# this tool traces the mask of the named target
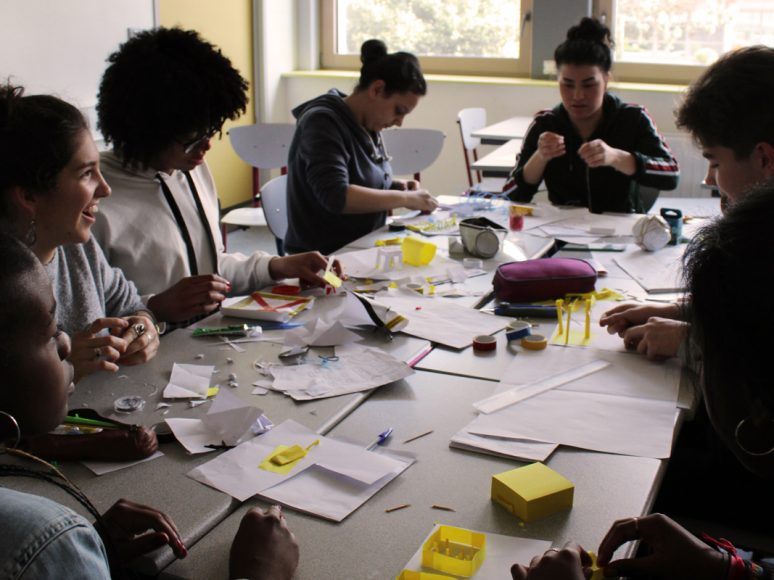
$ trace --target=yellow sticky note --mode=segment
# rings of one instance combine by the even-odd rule
[[[556,512],[571,508],[573,503],[574,485],[558,473],[541,463],[535,463],[523,467],[492,475],[491,495],[492,499],[525,522],[529,522],[546,517]]]
[[[322,277],[328,284],[334,288],[339,288],[342,284],[342,280],[332,271],[326,271]]]
[[[285,474],[289,473],[309,452],[312,448],[321,442],[317,439],[305,449],[299,445],[279,445],[267,456],[263,460],[259,465],[259,468],[276,473]]]
[[[207,398],[213,397],[218,394],[219,390],[219,387],[209,387],[207,391]]]

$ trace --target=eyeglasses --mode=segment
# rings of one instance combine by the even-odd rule
[[[218,131],[211,131],[206,133],[197,135],[193,140],[187,141],[177,141],[183,146],[185,155],[189,154],[204,143],[213,137]]]

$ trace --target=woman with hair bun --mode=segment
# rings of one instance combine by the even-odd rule
[[[426,91],[426,85],[418,60],[413,55],[404,52],[388,53],[386,45],[381,41],[371,39],[362,44],[360,79],[352,94],[347,95],[335,89],[295,108],[292,113],[299,120],[289,154],[288,197],[289,228],[285,240],[286,249],[291,252],[314,250],[329,253],[384,225],[387,211],[400,207],[429,212],[437,207],[436,199],[415,180],[393,180],[389,159],[382,142],[380,132],[389,127],[402,125],[404,117],[412,112]]]
[[[611,51],[612,43],[609,29],[595,19],[583,18],[579,24],[570,28],[565,41],[557,47],[554,54],[562,102],[553,109],[539,112],[528,131],[512,177],[517,187],[510,197],[515,201],[530,201],[542,180],[546,183],[549,199],[554,205],[586,206],[594,213],[643,211],[639,190],[641,186],[664,190],[676,189],[679,176],[678,164],[644,108],[638,105],[624,103],[607,91],[612,59]]]

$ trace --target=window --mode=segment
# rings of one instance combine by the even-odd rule
[[[614,72],[617,80],[646,80],[658,82],[688,82],[696,78],[705,66],[712,63],[722,54],[735,48],[756,44],[774,45],[774,3],[769,0],[599,0],[598,12],[600,16],[606,17],[616,43]]]
[[[420,57],[424,72],[514,76],[526,74],[529,70],[530,42],[529,10],[532,0],[322,0],[322,63],[324,68],[340,68],[359,69],[359,50],[362,42],[370,38],[378,38],[384,41],[391,52],[400,50],[413,53]]]

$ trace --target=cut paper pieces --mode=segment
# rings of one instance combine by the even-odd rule
[[[403,329],[404,333],[457,349],[461,349],[471,345],[477,335],[489,335],[504,329],[509,321],[506,317],[499,317],[457,304],[454,300],[441,297],[427,298],[410,291],[395,291],[375,296],[375,302],[404,316],[409,321],[407,326]]]
[[[408,320],[398,313],[393,311],[388,307],[375,303],[367,297],[357,293],[353,292],[347,294],[348,297],[344,313],[345,319],[341,322],[357,325],[371,325],[386,329],[392,333],[399,332],[407,326]]]
[[[295,400],[308,400],[364,391],[405,378],[415,372],[407,364],[378,349],[353,344],[336,348],[336,355],[333,359],[307,356],[307,363],[290,365],[271,365],[268,370],[274,378],[272,389],[284,392]]]
[[[263,435],[246,442],[189,472],[188,476],[243,501],[257,494],[266,500],[279,502],[290,507],[335,521],[343,519],[413,463],[413,458],[390,453],[368,451],[358,446],[324,437],[289,419]],[[296,464],[290,473],[283,474],[261,469],[257,465],[280,445],[294,444],[306,449],[317,440],[319,444]]]
[[[304,345],[313,346],[339,346],[361,340],[360,336],[344,327],[342,323],[338,320],[330,321],[318,319],[315,319],[301,327],[289,330],[285,334],[284,342],[285,346],[300,346]]]
[[[376,280],[399,280],[418,275],[428,278],[434,278],[440,280],[446,280],[454,278],[450,273],[459,269],[459,263],[439,255],[435,256],[429,264],[417,267],[410,265],[403,259],[402,264],[393,259],[392,269],[383,269],[377,268],[378,257],[381,247],[374,247],[340,254],[337,257],[348,276],[352,278]]]
[[[486,556],[474,576],[475,580],[501,580],[514,563],[529,566],[531,559],[536,555],[542,554],[552,546],[550,541],[516,537],[490,533],[486,533]],[[441,527],[448,527],[437,523],[414,555],[405,566],[406,570],[426,573],[445,574],[422,565],[422,553],[425,542],[434,536]],[[474,530],[468,530],[468,532],[483,534]]]
[[[120,461],[116,462],[110,461],[83,461],[82,464],[98,476],[102,475],[123,469],[142,463],[156,459],[164,455],[161,451],[156,451],[155,453],[143,459],[134,461]]]
[[[260,409],[242,401],[239,396],[228,390],[222,390],[214,400],[207,413],[201,419],[189,418],[168,418],[166,421],[176,438],[188,452],[194,454],[212,451],[207,445],[225,444],[233,446],[264,432],[273,427],[272,423]]]
[[[207,398],[210,388],[210,381],[215,367],[210,365],[199,365],[179,363],[174,363],[171,374],[170,380],[163,392],[163,398]]]
[[[556,300],[557,316],[557,328],[551,343],[566,346],[572,345],[585,346],[591,344],[592,334],[592,319],[591,315],[593,298],[588,296],[583,299]],[[580,320],[579,329],[571,324]],[[598,324],[594,330],[599,329]],[[573,321],[573,315],[575,315],[575,321]]]
[[[228,298],[223,301],[221,311],[224,316],[228,316],[280,322],[287,322],[291,318],[312,305],[314,298],[310,296],[288,296],[263,292],[254,292],[249,296]]]
[[[530,440],[522,440],[473,434],[463,429],[451,437],[449,446],[455,448],[525,461],[546,461],[551,454],[556,450],[559,444]]]

